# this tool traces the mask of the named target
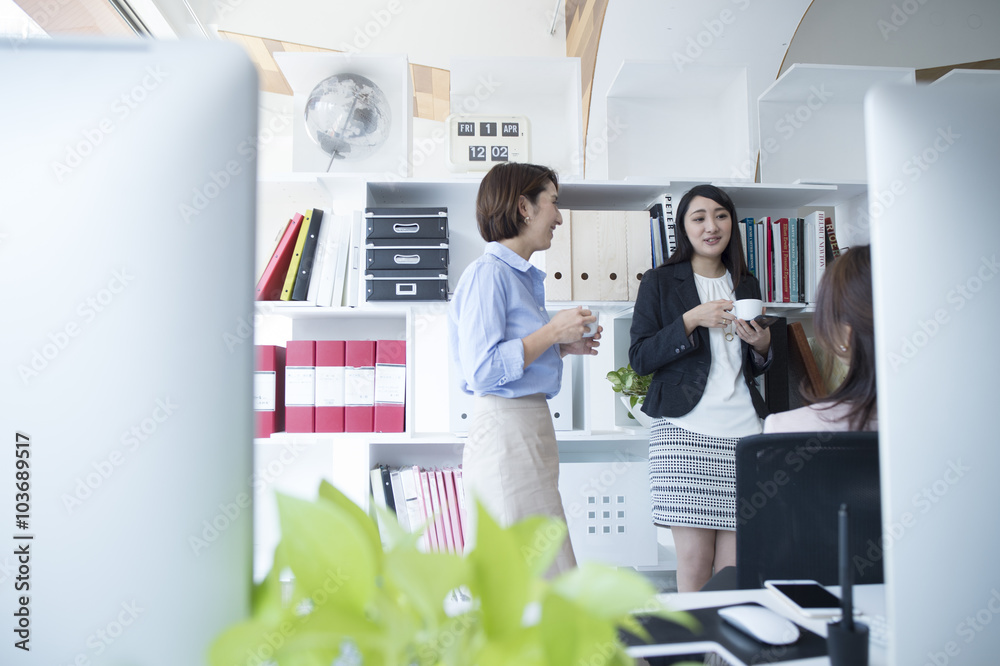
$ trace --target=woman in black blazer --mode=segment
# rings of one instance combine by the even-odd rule
[[[759,283],[746,268],[734,205],[725,191],[710,185],[698,185],[683,196],[676,211],[678,220],[677,249],[663,265],[647,272],[642,278],[633,313],[629,362],[637,373],[654,375],[641,410],[655,418],[650,435],[650,477],[654,524],[671,527],[678,558],[678,591],[697,591],[715,571],[735,564],[735,446],[740,437],[761,432],[761,419],[768,414],[753,379],[764,372],[770,364],[770,332],[755,322],[738,319],[731,311],[734,299],[761,298]]]

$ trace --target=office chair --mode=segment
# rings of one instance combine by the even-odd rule
[[[767,579],[813,579],[824,585],[838,584],[838,511],[842,502],[850,506],[851,551],[855,582],[859,584],[883,583],[878,432],[804,432],[764,434],[743,437],[736,446],[736,537],[737,549],[736,588],[760,588]]]

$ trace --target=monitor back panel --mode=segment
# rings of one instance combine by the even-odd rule
[[[253,67],[240,49],[224,43],[54,41],[7,42],[0,47],[4,102],[0,106],[0,293],[2,368],[0,375],[0,515],[0,585],[6,638],[0,645],[0,663],[200,664],[212,639],[248,612],[251,576],[252,372],[252,308],[257,82]]]
[[[996,505],[996,473],[1000,468],[996,388],[1000,359],[997,332],[1000,327],[1000,227],[996,219],[1000,157],[1000,73],[990,79],[962,84],[875,89],[867,95],[865,107],[870,210],[884,537],[870,546],[869,559],[885,559],[890,664],[957,663],[993,663],[1000,648],[1000,632],[987,625],[1000,609],[1000,579],[987,554],[1000,550],[1000,538],[991,509]]]

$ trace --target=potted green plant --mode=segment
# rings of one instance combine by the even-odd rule
[[[574,664],[631,665],[619,636],[621,628],[649,641],[649,637],[634,615],[637,608],[696,629],[692,616],[662,608],[650,583],[635,571],[586,563],[551,580],[543,578],[566,535],[565,523],[548,517],[531,517],[505,529],[498,526],[482,508],[477,506],[476,547],[466,555],[426,552],[417,549],[418,536],[387,519],[387,543],[384,548],[375,520],[331,485],[324,481],[314,502],[278,494],[278,506],[282,535],[269,576],[255,589],[252,616],[228,629],[213,642],[209,656],[211,666],[259,666],[270,662],[282,666],[377,665],[384,666],[475,666]],[[462,603],[448,605],[460,589],[464,593]]]
[[[631,418],[635,419],[644,427],[650,427],[652,419],[644,413],[640,409],[649,387],[652,375],[640,375],[633,370],[630,364],[607,373],[606,377],[612,385],[612,389],[617,393],[621,394],[621,398]]]

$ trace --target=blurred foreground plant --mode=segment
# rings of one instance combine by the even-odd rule
[[[282,534],[269,575],[255,590],[252,617],[226,630],[210,647],[211,666],[258,666],[271,662],[284,666],[322,666],[360,664],[367,666],[449,665],[463,666],[588,664],[594,666],[632,664],[617,634],[622,628],[648,641],[648,635],[632,614],[639,610],[694,628],[694,620],[687,614],[669,611],[659,606],[654,588],[638,573],[588,562],[549,581],[543,578],[566,535],[566,526],[556,519],[532,516],[504,530],[477,504],[478,526],[475,549],[466,556],[421,552],[417,547],[418,535],[405,532],[392,517],[384,551],[375,520],[334,487],[323,481],[315,502],[277,495]],[[291,584],[280,581],[289,568],[295,580]],[[448,606],[460,590],[465,602]]]

